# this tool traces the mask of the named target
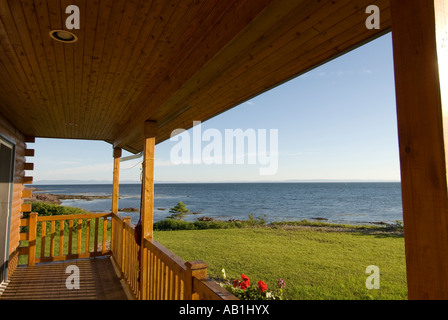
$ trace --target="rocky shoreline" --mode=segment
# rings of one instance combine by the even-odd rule
[[[42,202],[57,205],[61,205],[63,200],[72,200],[79,199],[89,201],[101,199],[111,199],[112,197],[111,195],[99,196],[74,195],[61,194],[41,193],[33,192],[31,198],[27,199],[28,201],[33,202]],[[119,211],[122,212],[139,212],[139,208],[120,208]],[[35,188],[28,188],[34,191],[38,189]]]
[[[58,205],[62,204],[62,200],[69,200],[80,199],[89,201],[90,200],[107,199],[111,199],[112,197],[111,195],[105,196],[95,196],[77,195],[57,194],[45,193],[41,193],[33,192],[31,198],[28,199],[32,202],[44,202],[52,204],[56,204]]]

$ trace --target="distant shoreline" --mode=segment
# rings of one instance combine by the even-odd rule
[[[44,202],[52,204],[58,204],[58,205],[62,204],[62,200],[71,200],[80,199],[89,201],[90,200],[107,199],[111,199],[112,197],[111,195],[103,196],[97,196],[75,195],[58,194],[46,193],[33,193],[31,198],[29,198],[30,201],[35,202]]]
[[[113,195],[101,195],[99,196],[95,195],[91,195],[63,194],[46,193],[46,191],[34,186],[30,186],[26,188],[29,190],[36,191],[38,192],[33,192],[31,198],[28,200],[35,202],[45,202],[53,204],[62,204],[62,200],[71,200],[80,199],[89,201],[90,200],[107,199],[111,199]]]
[[[156,182],[153,184],[222,184],[279,184],[286,183],[284,184],[293,183],[401,183],[401,181],[389,180],[328,180],[322,179],[324,180],[296,180],[274,181],[225,181],[221,182],[217,181],[212,181],[208,182],[202,181],[162,181]],[[61,185],[112,185],[112,181],[35,181],[30,187],[34,186]],[[142,184],[138,181],[124,181],[119,184],[135,184],[133,185]]]

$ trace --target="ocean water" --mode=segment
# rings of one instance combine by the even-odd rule
[[[398,220],[402,221],[402,208],[400,183],[389,183],[209,183],[179,184],[155,184],[154,222],[170,217],[169,209],[181,201],[185,204],[190,211],[200,213],[187,215],[184,220],[191,221],[204,216],[222,220],[237,219],[247,219],[251,213],[256,217],[265,218],[268,222],[277,221],[290,221],[306,219],[310,220],[317,219],[335,223],[361,224],[394,223]],[[41,192],[60,194],[68,194],[100,196],[110,196],[112,192],[112,185],[33,185]],[[140,208],[140,184],[122,184],[120,188],[119,208]],[[94,212],[106,212],[111,210],[111,199],[97,199],[95,200],[64,200],[63,205],[78,207]],[[137,223],[140,213],[120,212],[121,216],[131,217],[132,223]]]
[[[190,211],[200,213],[187,215],[184,220],[191,221],[204,216],[222,220],[237,219],[247,219],[251,213],[256,217],[265,218],[268,222],[277,221],[290,221],[306,219],[310,220],[317,219],[334,223],[362,224],[393,223],[403,218],[400,183],[388,183],[229,183],[155,184],[154,201],[154,221],[162,220],[170,216],[169,209],[181,201],[185,204]],[[102,185],[35,185],[39,192],[95,196],[110,196],[112,192],[112,185],[100,184]],[[122,184],[120,188],[119,208],[140,208],[140,184]],[[80,200],[63,200],[63,205],[77,207],[94,212],[106,212],[111,210],[112,204],[111,199]],[[121,216],[130,216],[133,223],[137,223],[140,213],[126,212],[119,212]]]

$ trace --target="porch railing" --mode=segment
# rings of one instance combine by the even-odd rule
[[[28,265],[44,262],[59,261],[100,256],[105,255],[111,255],[130,291],[136,299],[151,300],[237,300],[234,296],[207,277],[207,265],[201,261],[194,261],[186,262],[156,241],[145,239],[141,247],[136,243],[134,235],[134,227],[131,223],[129,218],[122,218],[112,213],[97,213],[78,215],[52,216],[39,216],[35,213],[31,213],[29,218],[21,219],[21,226],[27,229],[20,236],[21,241],[27,241],[27,245],[19,249],[19,255],[28,255]]]
[[[134,235],[134,227],[131,223],[129,218],[121,218],[116,215],[112,215],[113,220],[112,227],[112,253],[116,264],[120,266],[123,277],[135,296],[140,299],[159,300],[234,300],[238,299],[206,276],[207,266],[203,261],[194,261],[186,262],[156,241],[145,239],[141,247],[137,245]],[[140,268],[143,268],[144,272],[140,273]]]
[[[36,213],[31,213],[29,218],[21,219],[21,227],[25,227],[25,232],[20,232],[20,240],[29,242],[27,246],[20,247],[19,254],[28,256],[28,265],[33,265],[37,263],[69,260],[73,259],[86,258],[111,254],[108,248],[107,233],[107,229],[110,228],[111,221],[111,217],[110,213],[97,213],[78,215],[40,216]]]

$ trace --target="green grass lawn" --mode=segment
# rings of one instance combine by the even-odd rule
[[[240,279],[241,274],[248,276],[254,284],[263,279],[268,285],[268,290],[275,288],[278,279],[282,277],[286,281],[285,298],[293,300],[320,300],[324,299],[357,300],[375,299],[379,300],[394,299],[407,299],[404,241],[400,228],[361,227],[315,223],[304,221],[271,224],[267,225],[253,217],[245,222],[231,223],[213,221],[208,223],[198,222],[193,223],[171,220],[155,224],[154,238],[186,261],[203,260],[209,265],[208,276],[217,279],[222,277],[221,269],[225,269],[228,278]],[[80,209],[42,204],[33,204],[33,209],[42,215],[84,213]],[[372,264],[380,269],[380,289],[366,289],[366,268]],[[67,253],[68,237],[68,226],[64,231],[64,253]],[[46,256],[49,255],[50,230],[47,224]],[[77,235],[75,222],[73,237],[73,253],[76,253]],[[90,248],[93,249],[94,220],[92,220],[90,236]],[[36,244],[36,253],[40,254],[40,237]],[[22,256],[19,263],[26,263],[26,256]],[[60,245],[55,240],[55,255]],[[166,229],[187,229],[174,231],[160,231]],[[99,234],[102,235],[102,223],[99,223]],[[56,223],[56,235],[59,235],[59,227]],[[81,252],[86,247],[83,239]],[[38,224],[38,236],[42,225]],[[26,246],[26,241],[22,241],[21,245]],[[85,234],[85,224],[82,233]]]
[[[275,228],[259,227],[256,228],[170,231],[155,231],[155,239],[185,260],[203,260],[209,265],[208,276],[215,278],[222,277],[221,269],[225,269],[228,278],[239,278],[241,274],[247,275],[253,284],[262,279],[268,284],[268,288],[274,288],[279,278],[286,279],[285,299],[302,300],[341,299],[345,300],[388,299],[407,299],[404,246],[404,236],[388,233],[375,234],[366,230],[322,231],[318,228],[296,227],[291,228],[281,227]],[[366,289],[366,268],[370,265],[377,265],[380,271],[380,289]]]

